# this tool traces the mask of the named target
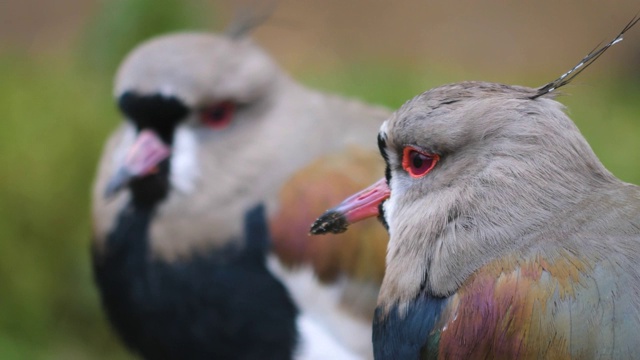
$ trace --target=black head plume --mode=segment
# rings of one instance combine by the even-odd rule
[[[622,41],[625,33],[640,21],[640,18],[637,14],[622,30],[612,41],[603,46],[598,45],[575,66],[555,80],[539,88],[537,92],[531,99],[535,99],[544,95],[548,94],[561,87],[569,83],[585,69],[590,65],[612,46]]]
[[[275,11],[277,4],[277,0],[269,0],[267,1],[254,1],[253,4],[246,4],[237,6],[236,8],[234,17],[224,32],[227,36],[233,39],[241,38],[247,35],[251,31],[267,21]]]

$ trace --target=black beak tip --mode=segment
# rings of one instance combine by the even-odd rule
[[[310,231],[310,235],[320,235],[330,233],[336,234],[345,232],[350,224],[344,215],[340,212],[332,210],[328,210],[315,221],[312,225]]]

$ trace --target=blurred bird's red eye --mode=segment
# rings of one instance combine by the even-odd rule
[[[235,103],[229,101],[225,101],[203,109],[200,113],[200,116],[202,123],[213,129],[222,129],[226,127],[231,121],[235,112],[236,107]]]
[[[439,156],[435,154],[427,154],[412,147],[408,146],[404,148],[403,154],[402,165],[412,178],[419,178],[427,174],[436,164],[439,159]]]

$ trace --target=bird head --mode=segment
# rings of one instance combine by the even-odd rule
[[[123,61],[117,73],[114,94],[123,119],[121,126],[110,138],[105,147],[94,186],[94,228],[99,244],[116,224],[117,216],[129,203],[154,210],[155,215],[150,226],[151,243],[156,255],[170,260],[190,256],[195,249],[228,246],[231,239],[239,239],[243,229],[242,221],[247,210],[264,201],[265,194],[275,194],[289,168],[296,166],[285,154],[294,154],[286,146],[294,148],[302,146],[294,141],[282,141],[302,122],[289,120],[298,117],[289,110],[296,105],[303,92],[271,59],[266,53],[246,36],[236,31],[232,34],[194,33],[175,33],[154,38],[136,47]]]
[[[205,142],[226,143],[229,147],[239,141],[238,136],[246,137],[257,134],[261,117],[250,115],[269,106],[270,95],[275,93],[280,72],[270,58],[247,38],[195,33],[179,33],[152,39],[133,50],[119,68],[115,83],[115,95],[119,108],[125,119],[128,133],[119,146],[116,169],[104,190],[108,197],[127,187],[131,189],[135,200],[145,203],[154,203],[164,198],[172,188],[186,192],[192,191],[202,174],[198,152],[199,144]]]
[[[601,164],[574,124],[564,113],[562,105],[547,96],[531,99],[537,89],[480,82],[466,82],[442,86],[428,91],[407,102],[381,125],[379,136],[380,151],[386,163],[386,177],[370,188],[345,201],[332,211],[344,215],[347,224],[372,215],[380,215],[388,227],[390,238],[387,257],[387,277],[396,276],[393,284],[401,284],[405,278],[413,286],[408,297],[425,288],[435,295],[443,296],[452,292],[479,266],[516,247],[527,246],[526,236],[543,223],[552,221],[561,209],[610,180],[612,176]],[[404,294],[407,289],[394,289],[390,292]],[[523,239],[520,244],[513,239]]]
[[[380,152],[386,163],[385,178],[328,211],[312,225],[311,234],[345,231],[348,224],[377,214],[387,226],[390,236],[386,259],[387,267],[378,303],[407,302],[423,291],[433,296],[447,296],[455,292],[476,269],[515,250],[526,251],[544,247],[544,224],[561,221],[587,197],[619,181],[604,168],[561,104],[554,100],[555,90],[563,86],[611,46],[619,42],[625,32],[639,20],[635,17],[614,40],[586,56],[576,66],[556,80],[539,88],[531,88],[482,82],[465,82],[441,86],[425,92],[408,101],[382,124],[378,137]]]

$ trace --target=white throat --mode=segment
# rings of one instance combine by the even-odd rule
[[[197,182],[200,176],[200,169],[198,159],[198,142],[195,130],[187,125],[178,125],[175,132],[174,136],[170,166],[170,182],[172,187],[178,191],[186,194],[191,193],[195,190]]]

